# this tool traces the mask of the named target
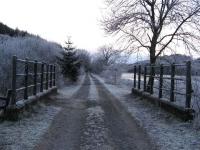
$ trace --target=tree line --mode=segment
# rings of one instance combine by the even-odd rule
[[[11,28],[4,24],[0,22],[0,34],[12,36],[11,37],[23,36],[22,37],[30,35],[32,34],[30,34],[26,31],[19,30],[18,28],[14,29]]]
[[[87,72],[100,73],[107,69],[109,67],[117,63],[121,63],[123,61],[123,57],[122,52],[123,51],[114,49],[112,46],[105,45],[99,48],[97,52],[93,55],[92,55],[86,50],[81,49],[77,49],[73,47],[73,44],[69,38],[67,42],[64,43],[67,45],[63,47],[63,51],[61,52],[61,56],[57,57],[58,63],[60,65],[61,71],[64,77],[69,79],[74,82],[77,81],[81,69],[83,69],[87,74]]]

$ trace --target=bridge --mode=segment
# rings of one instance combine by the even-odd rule
[[[184,64],[159,65],[140,65],[134,66],[134,76],[132,92],[133,93],[140,96],[145,98],[165,109],[173,113],[184,120],[188,120],[193,119],[194,111],[191,107],[192,90],[191,69],[191,62],[189,61]],[[43,62],[39,62],[36,60],[30,60],[27,58],[23,60],[13,56],[12,61],[12,84],[11,89],[8,90],[5,97],[0,97],[0,109],[2,109],[5,117],[13,119],[18,118],[18,112],[26,106],[44,97],[50,93],[57,91],[56,82],[56,65]],[[175,99],[179,94],[179,99],[181,99],[181,105],[176,103]],[[182,101],[185,99],[185,102]],[[169,95],[169,97],[166,96]]]
[[[71,88],[66,86],[63,88],[59,89],[58,93],[45,97],[50,94],[57,91],[56,82],[56,65],[27,59],[23,60],[13,56],[12,65],[12,88],[7,92],[7,96],[0,98],[1,108],[4,112],[5,117],[13,120],[18,119],[21,110],[43,98],[48,101],[48,105],[44,105],[45,109],[53,106],[57,111],[53,117],[51,113],[44,118],[47,119],[50,115],[54,119],[47,128],[44,133],[38,134],[36,128],[40,128],[40,125],[47,120],[40,119],[43,114],[38,113],[35,121],[39,123],[33,127],[29,121],[34,118],[30,116],[27,124],[22,118],[22,124],[26,124],[29,129],[33,129],[34,133],[28,133],[31,137],[28,143],[32,140],[34,136],[42,135],[32,148],[40,150],[41,149],[87,149],[88,147],[91,149],[133,149],[140,150],[144,149],[153,150],[158,149],[147,132],[140,125],[140,123],[134,115],[139,116],[148,117],[142,120],[152,119],[155,124],[149,123],[152,128],[147,128],[156,134],[155,130],[159,127],[158,130],[163,130],[168,138],[174,137],[178,141],[182,141],[182,134],[189,135],[193,134],[190,129],[184,128],[184,133],[182,132],[183,128],[179,126],[181,134],[176,135],[176,129],[172,130],[174,123],[170,129],[163,129],[163,124],[160,126],[160,119],[166,120],[161,117],[156,121],[154,116],[149,118],[157,109],[152,112],[148,111],[146,112],[141,109],[141,101],[140,96],[179,116],[185,120],[193,119],[192,98],[191,63],[166,65],[138,65],[134,67],[133,87],[131,95],[129,90],[125,90],[120,91],[120,88],[114,85],[108,85],[98,76],[90,73],[83,75],[78,86],[73,84]],[[25,131],[21,130],[20,138],[16,136],[12,137],[18,146],[22,141],[17,139],[24,139],[23,135]],[[4,126],[4,129],[9,127],[9,131],[6,131],[6,136],[10,136],[10,126]],[[177,95],[181,95],[181,105],[177,103],[180,99],[177,99]],[[143,107],[152,107],[143,101]],[[140,111],[133,111],[132,113],[130,108],[138,109]],[[20,128],[18,123],[14,122],[15,125]],[[5,148],[11,146],[4,144]],[[154,83],[150,82],[153,77]],[[169,132],[170,137],[165,133]],[[169,142],[175,142],[173,140]],[[14,145],[15,143],[10,142]],[[7,138],[9,143],[9,138]]]

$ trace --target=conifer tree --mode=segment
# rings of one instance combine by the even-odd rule
[[[60,53],[62,54],[61,59],[59,56],[58,58],[58,62],[61,68],[61,72],[65,78],[67,78],[74,82],[77,81],[79,73],[80,66],[80,62],[77,56],[76,55],[76,51],[74,47],[71,45],[73,44],[70,40],[69,38],[68,41],[66,43],[66,47],[64,47],[64,51]]]

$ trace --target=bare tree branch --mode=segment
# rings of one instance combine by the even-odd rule
[[[142,50],[146,49],[150,54],[150,62],[154,64],[156,60],[165,50],[169,49],[169,50],[173,49],[173,45],[177,42],[181,43],[188,51],[198,51],[198,48],[200,48],[200,9],[200,0],[107,0],[108,4],[108,12],[103,21],[103,24],[107,33],[116,33],[123,34],[124,38],[123,40],[127,42],[128,47],[134,48],[137,50]],[[125,38],[128,40],[124,40]]]

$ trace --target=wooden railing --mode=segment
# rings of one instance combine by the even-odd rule
[[[56,66],[52,64],[48,64],[43,62],[38,62],[37,60],[33,61],[26,58],[25,60],[17,58],[16,56],[13,56],[12,63],[12,92],[11,99],[9,104],[11,105],[15,105],[17,101],[22,99],[27,100],[29,96],[37,95],[37,94],[55,86],[56,84]]]
[[[174,63],[170,65],[147,65],[143,66],[139,65],[138,66],[134,66],[134,79],[133,88],[147,92],[151,94],[157,94],[159,98],[163,98],[163,91],[168,91],[170,94],[169,101],[174,103],[175,99],[175,95],[183,95],[185,98],[185,108],[191,108],[192,89],[191,74],[191,62],[189,61],[184,64],[174,64]],[[178,91],[175,87],[175,82],[177,82],[177,81],[181,82],[185,82],[181,85],[183,85],[183,87],[178,87],[186,90],[183,92]],[[168,80],[170,84],[169,88],[165,88],[163,87],[164,83],[163,82],[164,80]],[[159,82],[158,86],[155,86],[155,79]],[[159,91],[156,93],[154,93],[154,89],[156,89]],[[176,71],[179,70],[179,74],[177,77]],[[143,78],[143,83],[141,82],[141,78]],[[181,69],[182,73],[180,75],[180,71]],[[143,88],[140,87],[143,86]]]

